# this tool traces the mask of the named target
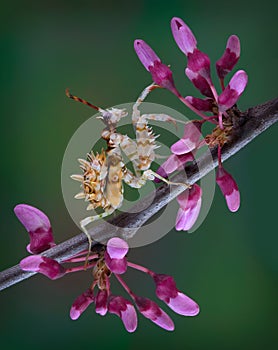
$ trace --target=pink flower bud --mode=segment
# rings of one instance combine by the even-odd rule
[[[235,212],[239,209],[240,203],[240,195],[237,184],[233,178],[223,167],[219,167],[217,171],[216,180],[216,181],[220,188],[226,200],[227,205],[229,209],[231,212]]]
[[[202,95],[212,98],[214,97],[211,89],[210,85],[206,79],[197,72],[195,72],[189,69],[189,68],[185,68],[185,73],[190,80],[194,85],[202,94]]]
[[[173,154],[169,156],[169,158],[160,166],[156,172],[158,174],[165,178],[167,178],[169,174],[173,173],[175,171],[180,169],[184,167],[186,163],[194,160],[194,156],[190,151],[189,153],[178,155]],[[155,178],[154,182],[161,182],[161,180],[157,178]]]
[[[174,329],[174,324],[172,320],[156,303],[149,299],[142,297],[138,297],[138,295],[135,299],[136,304],[141,314],[162,328],[169,331],[173,331]]]
[[[54,280],[63,276],[64,276],[66,271],[63,266],[59,264],[56,260],[46,257],[39,255],[33,255],[25,258],[20,261],[20,267],[23,271],[27,271],[38,272],[45,275],[46,276],[51,279]]]
[[[185,191],[176,198],[180,206],[177,216],[176,221],[176,230],[181,231],[181,230],[186,231],[190,229],[193,226],[197,219],[200,211],[201,205],[201,199],[202,191],[200,187],[196,184],[194,184],[191,189]]]
[[[219,94],[218,100],[219,112],[223,112],[230,108],[236,103],[240,96],[243,92],[246,86],[248,81],[248,77],[245,71],[241,70],[237,71],[231,79],[228,85],[220,95]]]
[[[180,96],[175,86],[173,81],[172,72],[169,67],[161,62],[161,61],[154,51],[142,40],[135,40],[134,47],[138,57],[147,70],[151,73],[153,81],[158,85],[169,90],[175,94],[175,95]]]
[[[205,78],[208,82],[209,83],[211,82],[210,71],[210,61],[209,56],[197,49],[196,48],[193,52],[188,54],[188,61],[187,68],[193,72],[197,73],[201,76]]]
[[[179,155],[188,153],[192,151],[197,148],[200,140],[201,134],[201,132],[202,122],[198,121],[191,121],[186,124],[185,125],[183,138],[178,141],[171,146],[171,149],[172,153]]]
[[[207,112],[212,111],[213,107],[213,99],[209,98],[205,99],[202,99],[190,96],[186,96],[188,97],[185,97],[185,100],[198,110]]]
[[[24,226],[28,232],[30,237],[30,243],[27,247],[27,251],[30,253],[37,254],[50,248],[55,245],[52,233],[51,225],[47,216],[43,212],[36,208],[25,204],[19,204],[13,209],[17,217]]]
[[[195,37],[190,29],[180,18],[174,17],[171,21],[171,27],[173,36],[178,46],[182,52],[186,55],[188,55],[188,53],[192,53],[197,46],[197,42]]]
[[[101,314],[99,315],[103,316],[107,313],[108,307],[107,302],[108,304],[108,295],[107,290],[99,290],[96,296],[95,301],[95,309],[96,313]]]
[[[167,275],[161,274],[154,274],[154,280],[156,284],[156,294],[158,298],[162,300],[175,312],[181,315],[188,316],[196,316],[199,312],[199,307],[197,303],[187,296],[181,292],[176,288],[176,284],[173,277]]]
[[[125,257],[128,251],[128,244],[123,240],[117,237],[110,239],[107,244],[107,249],[105,253],[105,262],[110,271],[116,274],[122,274],[126,272],[127,266],[127,260]]]
[[[120,238],[116,237],[110,239],[107,244],[107,252],[109,255],[111,259],[121,259],[125,257],[128,252],[129,248],[127,242]]]
[[[88,290],[76,298],[70,310],[70,318],[73,320],[75,320],[79,318],[80,316],[87,308],[93,301],[94,303],[94,298],[93,291],[89,289]]]
[[[235,35],[231,35],[233,36],[230,36],[227,42],[226,48],[223,55],[216,63],[216,65],[217,73],[220,79],[223,79],[234,67],[238,61],[238,60],[240,56],[240,42],[239,38]]]
[[[105,262],[110,271],[116,274],[122,274],[126,272],[127,268],[127,260],[125,257],[121,259],[111,259],[108,253],[106,251],[105,254]]]
[[[109,313],[115,314],[121,318],[123,323],[125,327],[128,332],[133,332],[136,330],[137,326],[137,315],[134,306],[127,300],[120,296],[112,296],[109,301],[108,308]]]
[[[156,53],[152,50],[150,46],[146,44],[143,40],[138,39],[134,41],[134,48],[139,59],[146,69],[148,72],[150,67],[153,67],[155,62],[161,62],[160,58],[156,55]]]

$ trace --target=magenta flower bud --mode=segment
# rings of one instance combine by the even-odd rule
[[[160,166],[156,172],[158,174],[165,178],[167,178],[169,174],[173,173],[174,171],[182,169],[185,165],[186,163],[194,160],[194,156],[190,151],[189,153],[178,155],[173,154],[169,156],[169,158]],[[161,182],[161,180],[157,178],[155,178],[154,182]]]
[[[50,222],[47,216],[43,212],[36,208],[25,204],[19,204],[13,209],[17,217],[29,233],[30,239],[30,244],[27,245],[27,251],[30,253],[37,254],[42,252],[54,246],[55,246]]]
[[[108,309],[109,313],[115,314],[120,317],[125,327],[128,332],[133,332],[136,330],[137,326],[137,316],[136,311],[133,305],[127,300],[120,296],[112,296],[109,301],[108,305]]]
[[[184,133],[183,138],[178,141],[171,146],[171,152],[177,155],[185,154],[191,152],[198,147],[201,135],[201,128],[203,123],[199,121],[191,121],[187,123],[186,122],[184,129]]]
[[[76,298],[70,310],[70,317],[73,321],[74,320],[78,319],[81,315],[87,308],[93,301],[94,303],[94,298],[93,291],[89,289],[88,290]]]
[[[246,86],[248,81],[248,77],[245,71],[241,70],[237,71],[231,79],[228,85],[220,95],[219,94],[218,100],[219,112],[223,112],[230,108],[236,103],[240,96],[243,92]]]
[[[186,55],[188,55],[188,53],[192,53],[197,46],[197,42],[195,37],[190,29],[180,18],[174,17],[171,21],[171,27],[173,36],[178,46],[182,52]]]
[[[213,99],[209,98],[205,99],[202,99],[190,96],[186,96],[185,99],[185,100],[198,110],[201,111],[208,112],[212,111],[213,107]]]
[[[239,209],[240,203],[240,195],[237,184],[233,178],[223,167],[219,167],[217,171],[216,180],[217,184],[218,184],[226,200],[226,202],[228,207],[231,212],[235,212]]]
[[[107,252],[109,255],[111,259],[121,259],[125,257],[128,252],[129,248],[127,242],[120,238],[116,237],[110,239],[107,244]]]
[[[192,72],[196,73],[205,79],[209,83],[211,83],[210,70],[210,60],[208,56],[204,53],[197,49],[197,42],[195,37],[190,29],[180,18],[174,17],[171,21],[171,27],[174,38],[177,44],[183,53],[187,56],[188,60],[187,67]]]
[[[154,66],[154,63],[157,62],[161,62],[160,58],[156,55],[156,53],[152,50],[150,46],[146,44],[143,40],[138,39],[134,41],[134,48],[139,59],[146,69],[148,71],[149,71],[149,67]]]
[[[173,331],[174,329],[174,324],[172,320],[156,303],[149,299],[142,297],[135,296],[135,300],[136,304],[141,314],[162,328],[169,331]]]
[[[168,66],[160,62],[155,62],[153,66],[149,67],[149,70],[152,76],[153,81],[158,85],[169,90],[177,96],[179,96],[180,95],[177,90],[174,84],[173,75],[172,77],[172,72]]]
[[[223,55],[216,63],[216,67],[217,73],[220,79],[224,79],[224,78],[234,67],[238,61],[240,56],[240,42],[239,38],[235,35],[231,35],[233,36],[230,36],[227,42],[226,48]]]
[[[122,274],[126,272],[127,268],[127,260],[125,257],[121,259],[111,259],[111,258],[107,252],[105,252],[105,262],[110,271],[116,274]]]
[[[190,189],[185,191],[178,196],[177,200],[180,206],[180,208],[178,211],[176,219],[176,225],[175,227],[177,231],[182,231],[180,230],[187,231],[193,226],[197,219],[200,211],[201,205],[201,199],[202,191],[200,187],[195,183]]]
[[[107,313],[108,307],[108,294],[107,290],[99,290],[96,296],[95,301],[95,309],[96,313],[101,314],[99,315],[103,316]]]
[[[186,68],[185,71],[185,73],[190,80],[194,85],[201,93],[203,95],[207,97],[212,98],[214,97],[212,92],[211,89],[210,85],[206,79],[198,73],[197,73],[193,71],[188,68]]]
[[[187,68],[192,71],[199,74],[201,76],[205,78],[209,83],[211,82],[210,71],[210,61],[209,56],[197,49],[196,48],[193,52],[188,54],[188,59]]]
[[[54,280],[61,277],[65,275],[66,271],[64,267],[57,262],[56,260],[46,257],[39,255],[33,255],[25,258],[20,261],[20,268],[24,271],[28,271],[41,273],[42,274],[53,280]]]
[[[123,240],[117,237],[110,239],[107,244],[107,249],[105,253],[105,262],[110,271],[116,274],[122,274],[126,272],[127,266],[127,258],[126,260],[125,256],[127,253],[129,248],[127,243]]]
[[[156,284],[156,294],[159,299],[163,301],[175,312],[181,315],[186,316],[196,316],[199,312],[199,307],[197,303],[193,300],[181,292],[176,288],[176,284],[172,276],[161,274],[154,274],[154,280]]]
[[[152,49],[142,40],[134,40],[134,47],[138,57],[146,69],[151,73],[153,81],[158,85],[169,90],[175,94],[175,95],[180,96],[175,86],[173,81],[172,72],[168,66],[162,63],[160,59]]]

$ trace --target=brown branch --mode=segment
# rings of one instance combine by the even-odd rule
[[[170,191],[168,185],[161,185],[156,191],[137,203],[133,208],[133,213],[122,213],[113,219],[108,221],[110,224],[103,222],[93,228],[93,232],[90,232],[92,238],[97,237],[99,242],[105,242],[110,238],[116,236],[121,236],[127,239],[133,238],[143,224],[179,194],[184,191],[184,186],[176,186]],[[278,120],[278,98],[263,104],[249,109],[240,116],[239,120],[240,124],[239,131],[236,138],[228,144],[223,147],[222,154],[222,160],[224,161],[239,151],[246,145],[272,125]],[[88,245],[87,237],[82,233],[44,252],[43,255],[55,259],[60,262],[74,255],[83,250],[87,249]],[[217,166],[217,161],[216,150],[214,149],[211,154],[205,153],[198,159],[198,164],[194,163],[185,168],[187,176],[187,182],[192,184],[201,179]],[[4,289],[25,279],[35,274],[31,272],[25,272],[20,269],[19,264],[0,272],[0,290]],[[180,172],[170,179],[174,182],[184,182],[184,172]],[[149,207],[142,210],[148,198],[153,198],[152,202]],[[211,162],[211,155],[213,160]]]

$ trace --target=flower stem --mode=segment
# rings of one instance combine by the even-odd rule
[[[152,278],[155,274],[155,273],[147,268],[137,264],[131,262],[127,262],[127,265],[130,267],[145,273],[151,276]]]
[[[87,256],[83,256],[83,257],[70,258],[63,262],[68,263],[73,263],[82,262],[86,261]],[[89,262],[90,260],[98,258],[98,255],[96,254],[93,255],[88,257]]]
[[[132,291],[127,285],[121,277],[117,274],[115,274],[115,276],[119,282],[126,291],[131,297],[134,301],[135,299],[135,295]]]
[[[85,268],[84,265],[70,268],[66,269],[66,274],[75,272],[82,271],[82,270],[85,271],[95,266],[96,264],[95,262],[87,265],[86,266]]]

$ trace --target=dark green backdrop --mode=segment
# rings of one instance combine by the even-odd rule
[[[1,125],[0,147],[1,151],[1,270],[10,267],[26,255],[27,235],[13,213],[13,206],[22,202],[38,206],[50,216],[58,243],[78,233],[64,205],[60,185],[60,168],[65,147],[77,127],[91,115],[91,111],[68,100],[63,93],[66,87],[104,107],[132,101],[150,79],[133,51],[133,39],[144,38],[173,69],[177,84],[184,94],[195,94],[194,90],[182,74],[185,59],[175,45],[169,27],[171,17],[180,16],[190,25],[198,39],[200,49],[208,53],[213,62],[221,56],[229,34],[238,34],[242,44],[242,56],[238,66],[249,73],[249,84],[238,105],[242,110],[277,96],[277,3],[266,0],[259,6],[245,4],[241,1],[226,2],[193,0],[151,1],[67,1],[24,1],[2,2],[0,15]],[[69,309],[74,298],[87,288],[90,277],[85,272],[53,282],[39,275],[1,292],[1,346],[6,349],[28,348],[41,350],[59,347],[67,350],[80,348],[85,349],[109,348],[136,349],[158,347],[162,349],[272,349],[278,343],[274,328],[277,321],[277,229],[276,225],[277,205],[277,144],[278,130],[276,125],[225,164],[237,180],[242,196],[242,205],[238,213],[230,214],[218,189],[209,215],[198,231],[190,235],[173,231],[157,243],[131,252],[132,259],[158,271],[174,275],[180,288],[196,299],[202,308],[199,317],[186,318],[170,313],[176,324],[176,331],[168,334],[140,316],[138,331],[132,335],[125,332],[120,320],[110,315],[102,319],[90,309],[76,322],[69,320]],[[183,106],[167,91],[156,91],[148,101],[162,103],[185,113]],[[130,284],[138,294],[153,296],[150,283],[138,274],[130,275]]]

